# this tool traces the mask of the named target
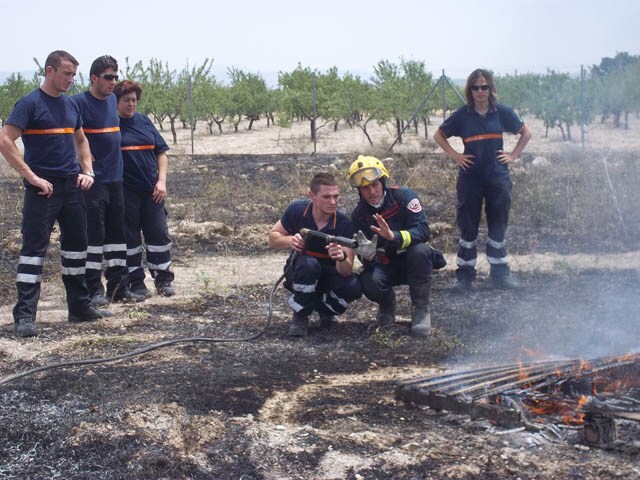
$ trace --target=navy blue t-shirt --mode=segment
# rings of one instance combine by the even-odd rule
[[[65,177],[77,175],[81,170],[77,159],[74,133],[83,126],[78,106],[68,96],[63,94],[57,97],[53,97],[45,93],[42,89],[38,88],[21,98],[15,105],[6,122],[22,130],[22,139],[24,147],[24,161],[36,175],[44,177]]]
[[[120,121],[117,108],[117,99],[113,94],[102,100],[95,97],[88,91],[71,97],[79,106],[82,118],[84,132],[89,142],[93,160],[93,170],[95,174],[95,181],[99,183],[121,182],[123,177],[123,163],[121,149]]]
[[[170,149],[161,135],[147,116],[136,112],[132,118],[120,117],[121,145],[124,166],[123,181],[125,188],[132,190],[138,190],[146,192],[153,192],[158,179],[158,170],[157,155]]]
[[[346,215],[339,211],[336,212],[325,227],[319,230],[312,215],[312,202],[308,199],[295,201],[288,206],[282,216],[280,221],[285,230],[291,235],[298,233],[303,228],[320,231],[329,235],[353,238],[355,231],[353,226]],[[305,247],[305,254],[313,256],[322,260],[327,260],[333,262],[328,255],[326,248],[327,244],[324,240],[313,237],[307,237]]]
[[[503,132],[507,131],[516,134],[520,131],[524,123],[511,108],[499,104],[494,108],[490,108],[484,118],[472,108],[464,106],[455,111],[452,115],[443,122],[439,129],[447,138],[453,136],[461,137],[464,144],[464,154],[470,154],[475,156],[473,165],[465,170],[460,167],[460,174],[473,175],[508,175],[508,165],[500,163],[497,159],[498,151],[503,149]]]

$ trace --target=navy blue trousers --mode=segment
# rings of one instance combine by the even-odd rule
[[[86,209],[82,192],[76,185],[76,176],[67,178],[46,178],[53,186],[53,195],[49,198],[38,194],[40,190],[25,182],[22,228],[23,241],[18,265],[16,282],[18,298],[13,310],[14,319],[27,318],[36,319],[38,301],[40,296],[44,262],[54,224],[57,220],[60,230],[61,275],[66,292],[66,298],[69,312],[73,313],[85,311],[90,304],[89,292],[85,280],[85,266],[87,254]]]
[[[456,274],[459,279],[471,281],[476,278],[477,248],[477,240],[483,204],[487,221],[488,233],[486,248],[486,253],[490,266],[490,275],[494,278],[502,278],[510,274],[507,256],[506,241],[505,239],[511,204],[512,183],[509,176],[489,177],[477,177],[466,175],[458,175],[457,184],[457,222],[460,232]]]
[[[361,297],[362,293],[360,283],[357,276],[353,274],[347,277],[343,277],[338,273],[334,264],[330,262],[325,262],[311,256],[303,255],[295,255],[295,258],[290,256],[286,266],[287,272],[284,286],[289,289],[292,293],[288,303],[295,312],[300,312],[304,315],[310,315],[314,310],[324,315],[338,315],[345,312],[349,303]]]

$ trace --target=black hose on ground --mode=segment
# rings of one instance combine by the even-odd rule
[[[40,366],[26,371],[8,376],[0,379],[0,386],[2,386],[28,376],[41,372],[59,368],[85,366],[117,361],[136,356],[162,348],[179,344],[190,343],[220,343],[249,342],[257,339],[265,333],[271,324],[272,318],[273,296],[278,286],[285,277],[288,270],[293,262],[289,261],[286,270],[277,281],[271,290],[269,297],[268,312],[267,319],[262,329],[257,333],[247,337],[229,338],[197,337],[191,337],[179,338],[156,343],[145,346],[127,353],[109,357],[80,360],[72,360]]]

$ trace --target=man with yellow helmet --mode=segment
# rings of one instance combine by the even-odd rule
[[[397,285],[408,284],[412,304],[411,309],[411,334],[418,336],[427,336],[431,329],[431,323],[429,306],[432,270],[432,250],[427,243],[430,233],[425,213],[416,192],[408,187],[387,187],[389,175],[387,168],[379,159],[369,156],[360,156],[349,167],[349,181],[351,186],[358,189],[360,199],[351,216],[355,231],[360,230],[369,238],[378,234],[378,253],[372,258],[362,258],[364,269],[360,275],[362,290],[365,296],[379,305],[377,320],[380,325],[388,325],[395,322],[396,299],[393,287]]]

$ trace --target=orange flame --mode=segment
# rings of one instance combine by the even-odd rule
[[[562,418],[563,422],[568,425],[582,425],[584,422],[585,413],[581,411],[582,407],[589,402],[589,398],[582,394],[579,399],[577,404],[576,411],[573,415],[564,415]]]

